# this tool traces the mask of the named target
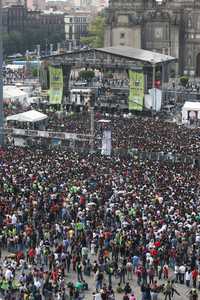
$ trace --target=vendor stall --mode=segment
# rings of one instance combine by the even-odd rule
[[[182,108],[182,124],[188,124],[192,125],[193,124],[197,124],[199,122],[200,118],[200,102],[185,102],[185,103]]]

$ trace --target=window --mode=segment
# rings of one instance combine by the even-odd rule
[[[188,28],[191,28],[192,26],[192,19],[193,18],[189,17],[188,22]]]
[[[126,38],[125,37],[125,33],[120,33],[120,39]]]

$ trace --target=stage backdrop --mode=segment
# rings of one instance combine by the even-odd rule
[[[136,110],[141,111],[143,110],[144,96],[144,74],[145,73],[136,71],[130,70],[129,71],[129,110]]]

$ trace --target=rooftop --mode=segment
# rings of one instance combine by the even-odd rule
[[[116,46],[114,47],[98,48],[95,50],[102,52],[131,59],[141,61],[147,62],[153,64],[155,64],[165,62],[175,61],[177,59],[171,56],[167,55],[166,55],[156,52],[154,52],[146,50],[134,48],[126,46]]]
[[[92,52],[96,51],[97,53],[99,52],[112,55],[113,56],[117,56],[125,59],[130,61],[130,60],[143,62],[154,65],[152,64],[168,63],[173,61],[177,61],[177,58],[167,55],[162,54],[157,52],[154,52],[146,50],[134,48],[126,46],[116,46],[114,47],[97,48],[85,49],[77,50],[61,54],[59,54],[51,56],[43,57],[44,59],[60,57],[64,57],[72,54],[76,55],[80,53],[85,53]]]

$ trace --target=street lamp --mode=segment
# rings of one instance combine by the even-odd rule
[[[4,146],[4,120],[3,103],[3,49],[2,30],[3,25],[2,12],[2,0],[0,0],[0,146]]]

